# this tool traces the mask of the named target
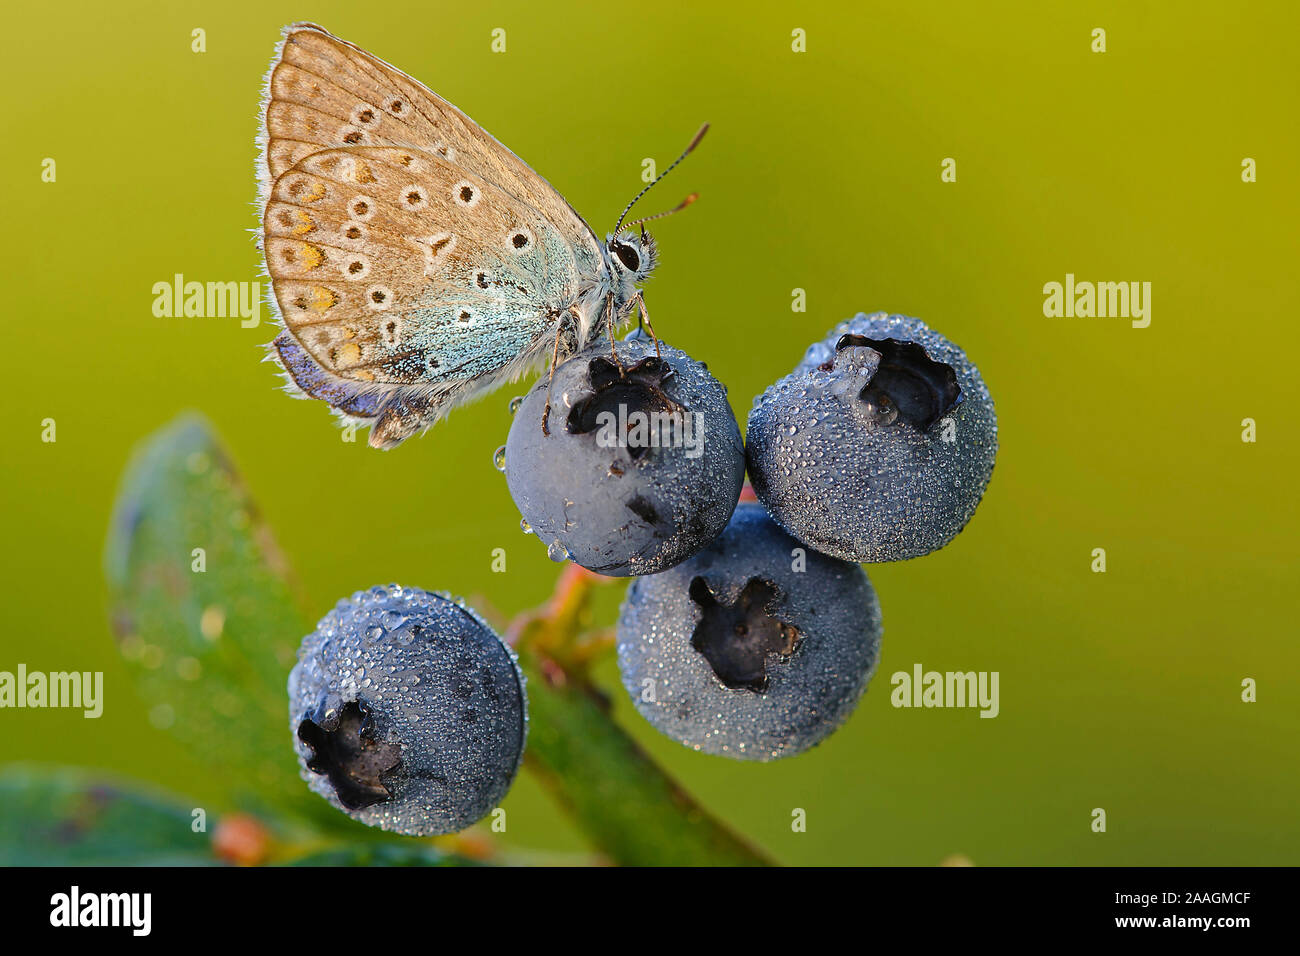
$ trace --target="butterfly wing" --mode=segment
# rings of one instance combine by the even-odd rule
[[[551,334],[579,293],[583,278],[567,241],[540,213],[436,155],[392,146],[320,150],[307,156],[276,180],[264,214],[265,257],[285,327],[323,368],[337,376],[359,382],[396,386],[446,382],[491,374]]]
[[[474,122],[412,78],[316,26],[289,27],[268,77],[261,168],[265,259],[286,331],[275,342],[280,359],[301,389],[354,417],[377,420],[371,444],[394,445],[455,403],[523,371],[544,353],[566,311],[603,270],[602,249],[588,226],[552,187]]]

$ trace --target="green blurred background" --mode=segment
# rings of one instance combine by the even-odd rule
[[[321,403],[289,401],[261,354],[272,327],[243,328],[236,319],[154,318],[152,285],[180,273],[196,281],[257,281],[253,169],[260,83],[283,23],[310,18],[403,68],[464,109],[549,179],[602,235],[640,184],[642,158],[666,165],[704,119],[714,126],[702,148],[644,203],[648,214],[698,189],[700,203],[657,227],[664,262],[646,292],[658,331],[725,381],[742,422],[752,396],[792,367],[808,343],[854,311],[884,309],[920,316],[968,350],[997,400],[1002,445],[996,474],[974,522],[948,549],[919,560],[869,569],[885,609],[881,670],[852,721],[815,752],[770,766],[748,765],[691,753],[649,730],[624,698],[611,662],[600,670],[622,721],[708,807],[786,863],[933,864],[957,852],[980,864],[1296,864],[1298,690],[1294,357],[1297,333],[1297,9],[1291,3],[667,4],[230,2],[18,4],[5,13],[5,261],[8,441],[1,443],[6,540],[0,669],[106,671],[105,716],[50,710],[0,711],[0,759],[78,764],[138,777],[219,807],[220,781],[149,720],[114,649],[106,624],[101,548],[118,477],[135,442],[182,410],[196,408],[213,420],[276,532],[317,615],[354,589],[392,580],[465,594],[506,615],[542,602],[557,572],[535,538],[526,537],[491,455],[508,428],[510,386],[389,454],[344,442]],[[1001,672],[1001,714],[891,708],[889,674],[924,667]],[[1152,282],[1152,323],[1043,317],[1043,284],[1081,279]],[[574,827],[526,774],[507,798],[510,846],[568,854],[585,846]],[[612,622],[622,585],[603,590],[603,617]],[[508,549],[508,574],[490,573],[492,548]],[[1092,808],[1106,808],[1108,833],[1090,831]],[[1091,573],[1092,548],[1106,548],[1108,572]],[[43,418],[57,419],[57,443],[40,442]],[[794,807],[808,811],[807,833],[790,832]],[[1257,160],[1258,183],[1241,181],[1242,158]],[[1258,703],[1241,702],[1245,677],[1258,680]],[[943,158],[957,160],[957,182],[940,182]],[[41,182],[42,158],[57,160],[57,182]],[[807,313],[791,312],[792,289],[807,290]],[[1257,419],[1258,442],[1242,443],[1244,417]],[[190,52],[193,28],[206,30],[207,53]],[[1107,53],[1090,52],[1095,27],[1107,30]],[[806,30],[807,53],[791,52],[793,29]],[[495,27],[506,29],[507,52],[490,51]]]

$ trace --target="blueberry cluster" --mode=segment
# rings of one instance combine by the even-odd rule
[[[661,731],[695,750],[764,761],[808,749],[834,730],[857,704],[876,665],[881,611],[860,562],[902,561],[947,545],[970,520],[991,476],[997,446],[994,407],[979,372],[960,349],[917,319],[881,313],[855,316],[809,347],[798,367],[754,400],[744,449],[722,385],[702,365],[675,349],[638,339],[618,344],[619,362],[604,343],[572,358],[524,398],[504,447],[504,471],[525,525],[548,543],[551,554],[605,575],[636,576],[628,591],[617,628],[621,678],[639,711]],[[700,423],[700,447],[635,432],[639,411]],[[761,505],[735,506],[746,470]],[[537,427],[551,397],[552,428]]]
[[[922,556],[950,542],[969,521],[991,476],[997,445],[996,416],[981,375],[960,349],[916,319],[881,313],[853,317],[810,348],[796,368],[754,400],[744,444],[723,387],[700,362],[671,347],[639,336],[579,352],[516,403],[507,443],[496,455],[526,528],[546,542],[551,556],[609,576],[633,576],[618,619],[617,657],[622,680],[638,711],[662,733],[698,751],[761,762],[803,752],[826,738],[851,715],[877,666],[882,631],[880,605],[861,564]],[[483,817],[507,791],[520,764],[528,725],[524,680],[513,653],[474,612],[446,596],[394,586],[357,593],[330,612],[304,641],[289,681],[291,724],[302,774],[314,791],[357,820],[401,833],[427,835],[458,830]],[[747,471],[758,500],[737,505]]]

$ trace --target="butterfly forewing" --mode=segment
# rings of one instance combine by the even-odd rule
[[[435,153],[533,207],[574,240],[583,239],[597,259],[600,254],[596,236],[559,193],[526,164],[462,112],[405,73],[314,25],[302,24],[289,28],[269,77],[265,122],[265,159],[267,179],[271,182],[307,155],[324,148],[363,145],[409,146]]]

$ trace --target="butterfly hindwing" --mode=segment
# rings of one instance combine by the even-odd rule
[[[264,213],[265,254],[275,296],[287,328],[324,370],[358,381],[401,385],[487,375],[509,364],[518,354],[543,350],[579,289],[581,276],[571,248],[542,215],[435,155],[394,147],[354,147],[313,152],[277,179]]]

